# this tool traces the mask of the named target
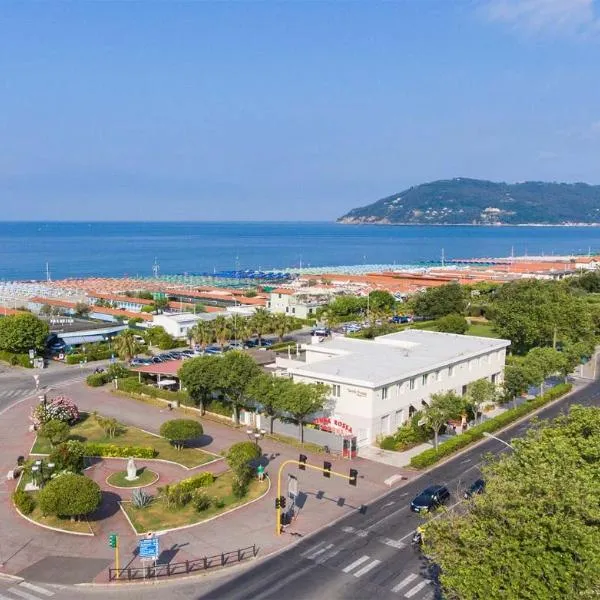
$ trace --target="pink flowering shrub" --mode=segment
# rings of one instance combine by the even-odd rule
[[[50,420],[54,419],[65,422],[72,423],[79,419],[79,412],[77,407],[73,401],[66,396],[61,395],[47,400],[39,404],[32,409],[31,418],[34,424],[38,427]]]

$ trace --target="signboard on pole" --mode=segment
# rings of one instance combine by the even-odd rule
[[[155,537],[152,537],[147,539],[143,539],[139,541],[139,557],[143,559],[148,559],[157,560],[159,555],[159,539]]]
[[[289,476],[288,474],[288,493],[289,497],[295,500],[298,494],[298,481],[296,477],[290,474]]]

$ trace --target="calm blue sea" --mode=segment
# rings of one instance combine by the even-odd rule
[[[215,270],[258,269],[376,264],[407,265],[439,260],[443,249],[447,259],[456,258],[509,256],[512,249],[516,255],[587,253],[600,249],[600,227],[454,227],[345,225],[333,223],[274,223],[256,222],[164,223],[102,222],[86,223],[58,222],[46,223],[0,223],[0,279],[45,279],[45,264],[49,263],[53,279],[83,276],[150,276],[155,258],[159,264],[161,274],[203,273]]]

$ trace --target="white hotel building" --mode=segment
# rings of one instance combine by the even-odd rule
[[[319,343],[304,345],[305,360],[276,359],[279,374],[291,376],[295,381],[324,383],[331,387],[331,402],[326,414],[333,420],[342,422],[357,438],[358,446],[372,444],[378,436],[392,433],[429,402],[431,394],[451,390],[461,395],[466,393],[466,385],[484,377],[499,385],[502,381],[508,340],[450,334],[410,329],[368,340],[338,337]]]

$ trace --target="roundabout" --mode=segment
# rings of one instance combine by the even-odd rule
[[[155,483],[159,480],[159,474],[144,467],[137,469],[137,477],[131,480],[127,479],[127,472],[126,470],[113,473],[106,478],[106,483],[110,486],[117,489],[142,488],[147,487]]]

